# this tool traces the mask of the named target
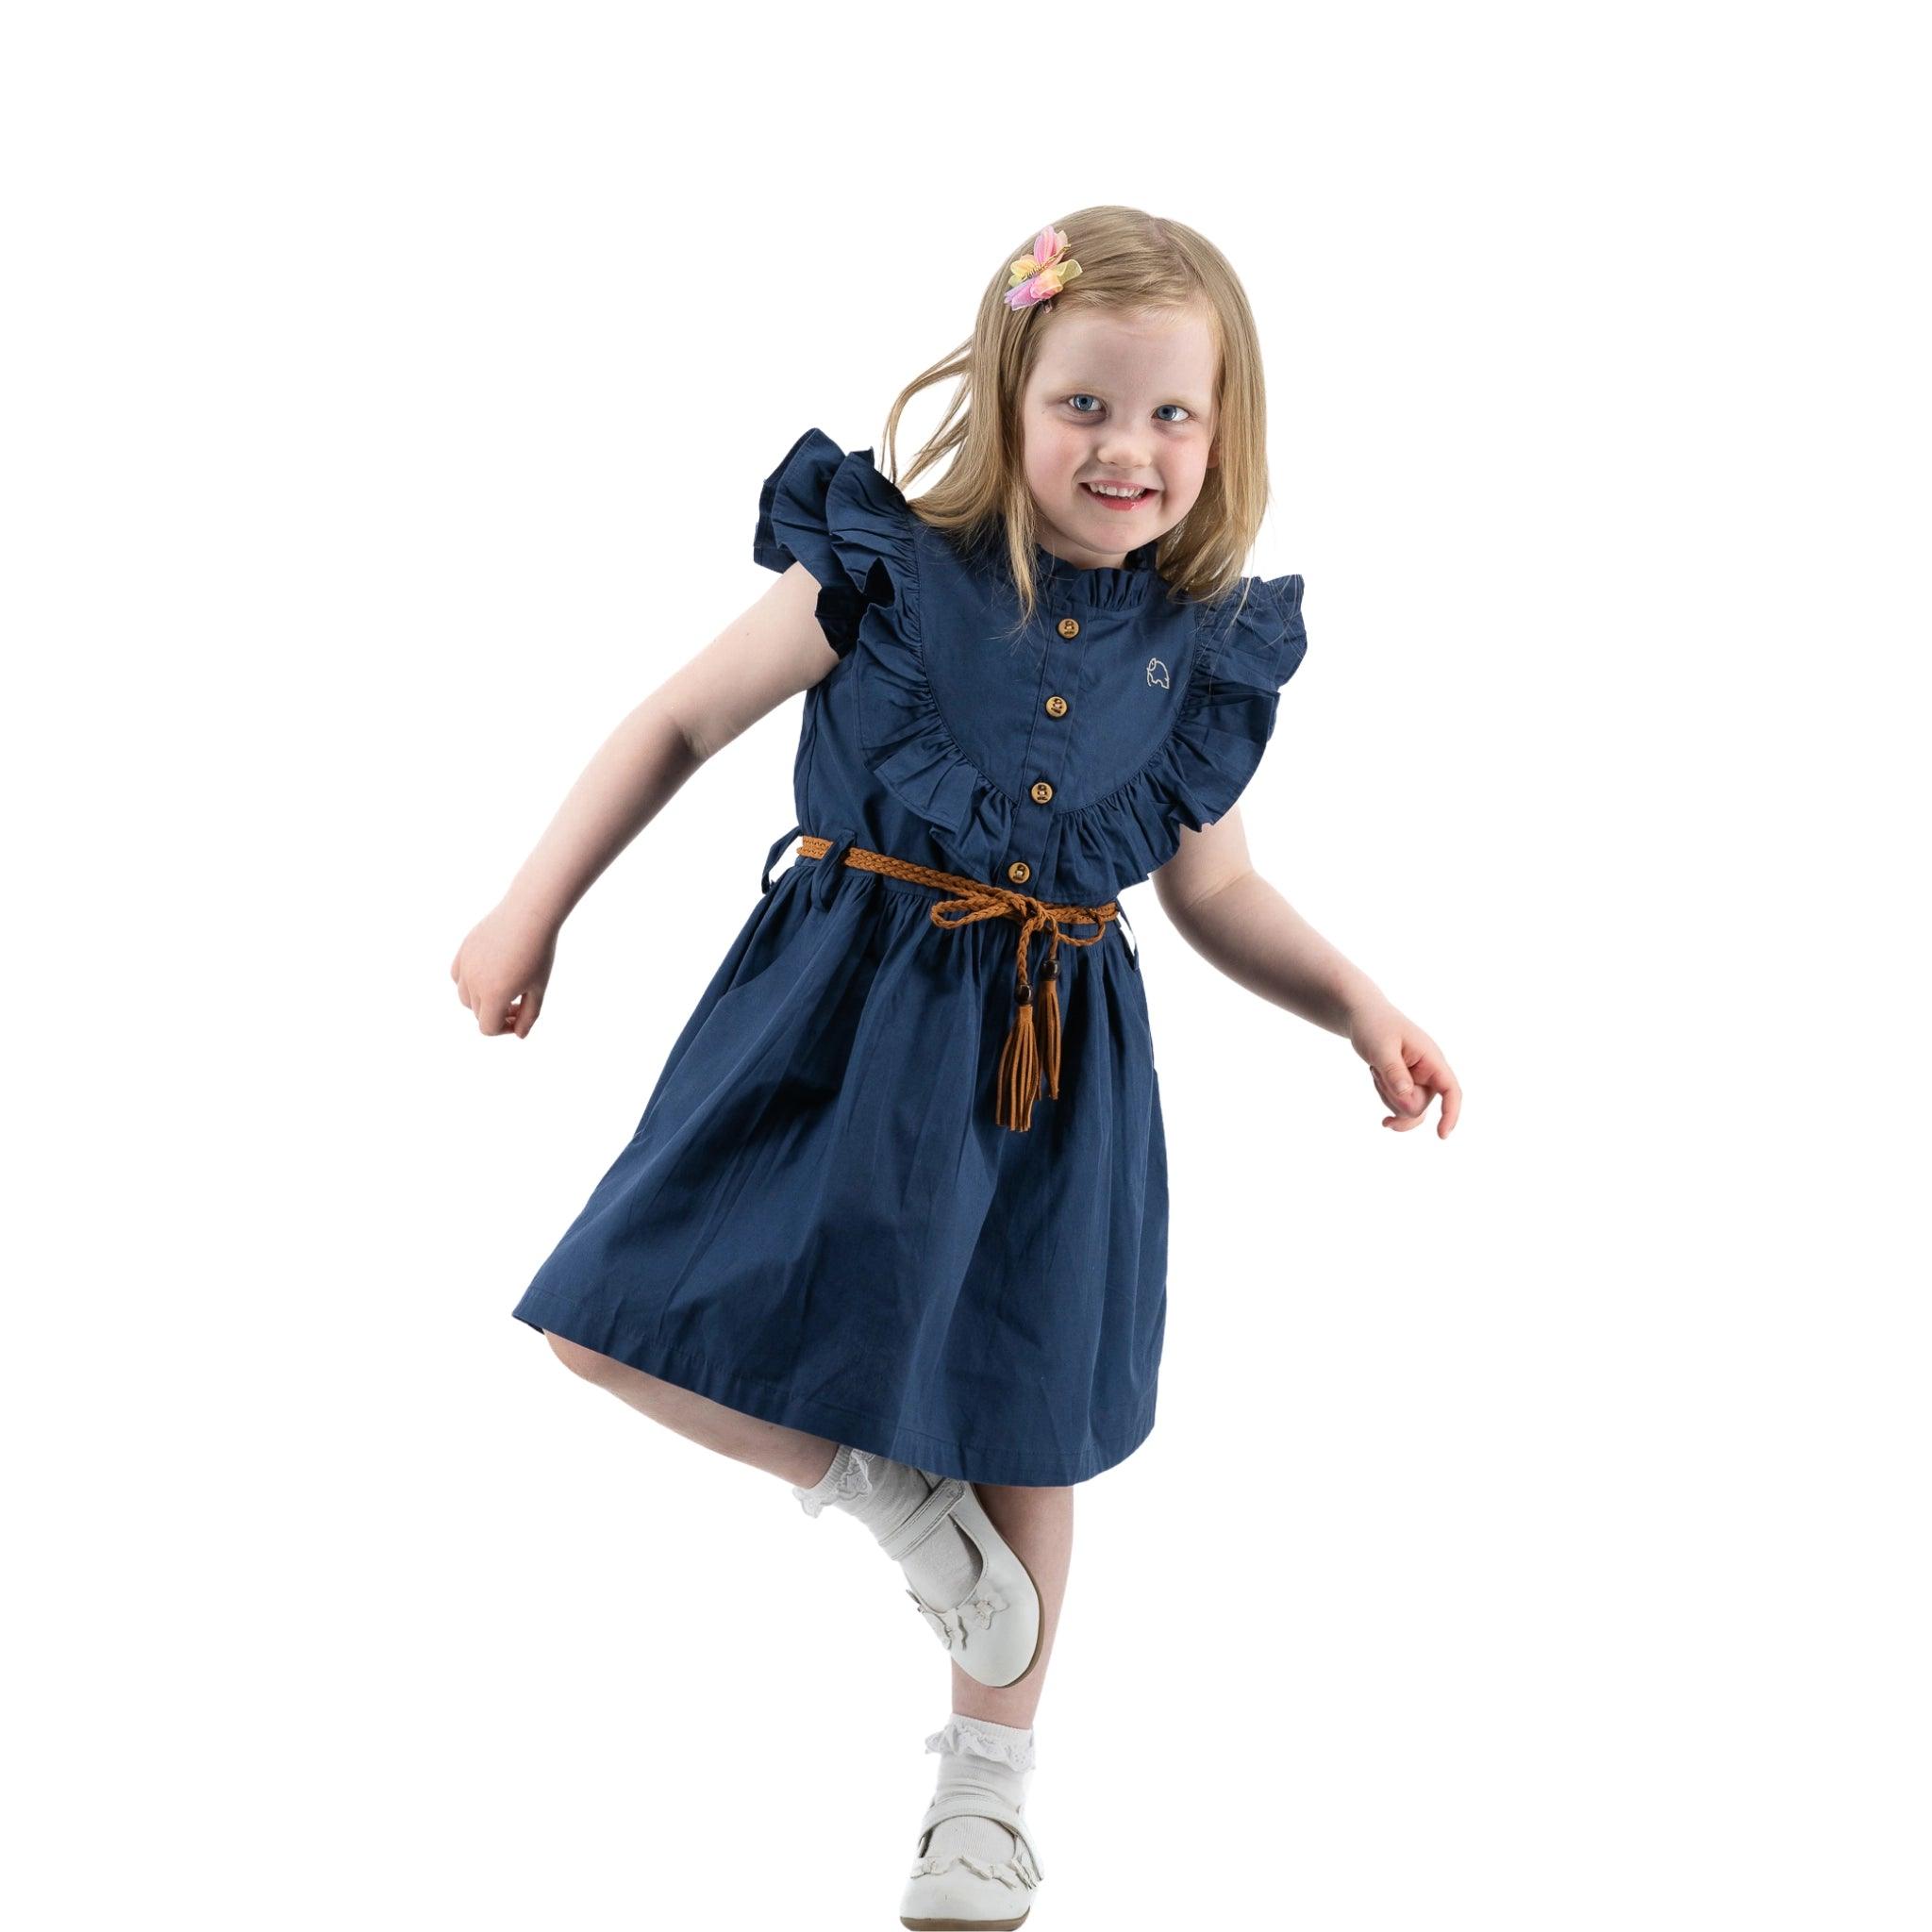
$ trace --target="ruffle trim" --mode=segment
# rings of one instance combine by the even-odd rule
[[[1115,891],[1153,873],[1177,852],[1181,826],[1198,832],[1222,818],[1237,801],[1258,767],[1274,727],[1281,691],[1306,656],[1307,637],[1301,608],[1304,579],[1295,575],[1247,581],[1238,603],[1196,606],[1198,632],[1193,660],[1174,728],[1154,757],[1129,780],[1112,792],[1069,814],[1061,821],[1058,866],[1063,875],[1111,877]]]
[[[986,1726],[985,1722],[954,1715],[939,1731],[925,1739],[925,1748],[930,1751],[975,1756],[1001,1762],[1022,1773],[1032,1771],[1035,1763],[1035,1748],[1030,1729],[1023,1740],[1003,1736]]]
[[[907,809],[923,820],[963,874],[991,879],[1011,843],[1016,805],[963,752],[945,723],[924,666],[918,602],[917,520],[900,491],[876,468],[871,448],[849,454],[814,427],[799,438],[762,486],[753,550],[756,562],[780,573],[799,561],[821,586],[816,614],[831,646],[842,658],[862,641],[868,647],[858,694],[858,740],[870,768]],[[1226,813],[1253,776],[1274,730],[1280,691],[1306,654],[1301,575],[1242,580],[1240,591],[1215,604],[1198,603],[1194,657],[1174,726],[1152,758],[1114,791],[1058,818],[1053,867],[1061,892],[1083,897],[1115,892],[1153,873],[1177,851],[1181,826],[1198,832]]]
[[[946,725],[925,669],[922,646],[916,628],[908,635],[880,615],[863,626],[868,649],[858,693],[859,739],[868,765],[908,810],[923,819],[966,874],[987,879],[1010,843],[1014,803],[963,753]]]
[[[1058,818],[1054,870],[1063,894],[1110,894],[1147,876],[1178,850],[1180,826],[1198,832],[1226,813],[1253,776],[1273,733],[1282,687],[1301,664],[1307,643],[1301,609],[1304,579],[1297,575],[1246,581],[1240,601],[1196,605],[1198,628],[1193,659],[1174,724],[1153,758],[1115,791]],[[869,649],[859,698],[861,742],[871,768],[908,810],[920,816],[968,875],[989,879],[1010,845],[1015,803],[965,756],[945,724],[924,666],[917,633],[875,620],[864,626]]]
[[[821,430],[812,427],[798,439],[762,486],[753,545],[754,561],[780,573],[798,561],[821,586],[816,614],[830,644],[841,658],[854,648],[869,610],[893,608],[901,624],[917,636],[915,536],[912,514],[899,490],[876,469],[871,448],[848,454]]]
[[[801,1486],[791,1486],[791,1491],[808,1516],[817,1518],[827,1503],[846,1503],[873,1493],[869,1454],[850,1445],[841,1445],[840,1455],[819,1484],[808,1489]]]

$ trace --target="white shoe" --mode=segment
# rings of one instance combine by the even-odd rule
[[[921,1822],[918,1857],[901,1900],[901,1924],[920,1932],[1007,1932],[1021,1925],[1030,1911],[1033,1893],[1044,1878],[1044,1869],[1022,1812],[993,1796],[963,1792],[935,1798]],[[966,1816],[992,1818],[1014,1835],[1013,1857],[991,1864],[963,1852],[936,1858],[926,1856],[932,1831],[943,1820]]]
[[[983,1564],[978,1581],[964,1598],[952,1607],[934,1606],[908,1586],[907,1593],[961,1670],[985,1686],[1002,1688],[1024,1679],[1038,1660],[1043,1625],[1038,1591],[1025,1566],[991,1522],[971,1482],[920,1472],[934,1486],[925,1500],[879,1545],[900,1564],[947,1518],[979,1552]]]

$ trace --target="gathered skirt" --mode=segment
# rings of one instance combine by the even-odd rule
[[[997,1124],[992,1097],[999,1055],[1012,1019],[1017,927],[1004,917],[942,929],[927,914],[942,894],[926,884],[807,859],[785,869],[752,908],[672,1048],[636,1129],[517,1303],[516,1318],[747,1414],[970,1481],[1022,1485],[1074,1484],[1124,1459],[1152,1430],[1165,1316],[1168,1181],[1157,1075],[1138,949],[1116,930],[1092,946],[1060,946],[1061,1094],[1041,1096],[1024,1133]]]

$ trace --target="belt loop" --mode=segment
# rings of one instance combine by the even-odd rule
[[[814,902],[821,908],[828,907],[842,881],[843,874],[849,870],[844,863],[845,855],[856,840],[856,828],[835,828],[824,834],[831,841],[828,849],[816,862],[821,872],[809,882]]]
[[[802,831],[802,824],[796,824],[774,842],[769,851],[761,878],[761,893],[768,895],[772,889],[771,870],[782,848]]]

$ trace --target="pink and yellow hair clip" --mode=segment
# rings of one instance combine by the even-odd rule
[[[1069,243],[1065,233],[1050,226],[1041,231],[1034,242],[1032,254],[1021,257],[1010,264],[1009,275],[1013,285],[1004,297],[1009,308],[1017,310],[1052,298],[1060,292],[1066,283],[1081,273],[1080,264],[1066,254]]]

